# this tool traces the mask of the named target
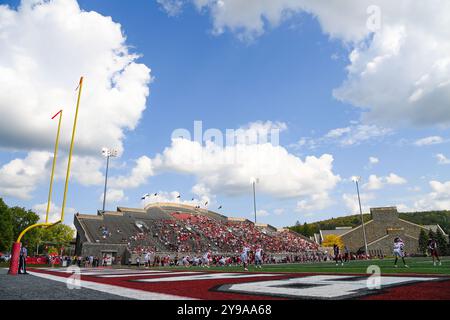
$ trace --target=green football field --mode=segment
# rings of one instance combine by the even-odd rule
[[[373,273],[368,270],[369,266],[377,266],[381,269],[381,274],[433,274],[450,275],[450,257],[445,257],[441,259],[443,265],[439,266],[433,266],[431,258],[406,258],[409,268],[405,268],[400,260],[397,268],[395,268],[393,259],[353,261],[344,264],[344,266],[336,266],[334,262],[328,262],[301,264],[287,264],[263,265],[262,269],[249,266],[249,272],[275,272],[298,273],[329,273],[333,274],[337,273],[348,274],[360,274]],[[155,269],[174,270],[199,270],[218,271],[222,272],[227,271],[243,271],[243,267],[219,267],[211,266],[210,268],[196,267],[175,267],[157,268]]]
[[[285,264],[263,265],[262,269],[256,268],[252,265],[249,266],[249,272],[275,272],[298,273],[327,273],[334,274],[338,273],[345,274],[364,274],[369,273],[368,266],[378,266],[383,274],[417,274],[450,275],[450,257],[441,258],[442,262],[442,266],[434,266],[430,258],[421,258],[406,258],[409,268],[405,268],[400,260],[398,263],[398,267],[394,268],[394,259],[372,260],[367,261],[365,260],[351,261],[343,265],[336,266],[334,262],[309,263],[297,264]],[[183,267],[152,267],[147,269],[153,270],[155,269],[162,270],[184,270],[188,269],[192,271],[196,271],[239,272],[243,272],[243,267],[238,266],[224,267],[219,267],[211,266],[210,268],[196,267],[191,267],[187,268]],[[4,263],[0,263],[0,267],[8,268],[10,264]],[[38,266],[33,266],[29,265],[28,267],[50,267],[46,265]],[[117,268],[127,268],[127,266],[114,266]],[[137,266],[131,266],[132,269],[137,269]],[[142,265],[141,270],[145,269]]]

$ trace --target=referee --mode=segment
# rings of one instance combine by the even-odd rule
[[[28,274],[26,271],[26,265],[27,249],[25,246],[25,244],[24,243],[20,251],[19,266],[18,274]]]

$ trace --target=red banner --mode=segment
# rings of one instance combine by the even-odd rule
[[[47,257],[43,256],[38,256],[40,257],[27,257],[26,259],[26,263],[30,265],[38,265],[47,264]],[[57,257],[52,257],[53,263],[54,264],[60,264],[60,259]]]

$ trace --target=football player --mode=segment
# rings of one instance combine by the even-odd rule
[[[256,250],[255,253],[255,267],[258,268],[262,268],[262,256],[263,252],[262,248],[258,245]]]
[[[408,268],[408,266],[404,258],[405,255],[404,250],[404,244],[403,240],[398,237],[397,236],[394,240],[393,252],[395,257],[394,266],[397,267],[398,258],[400,257],[402,260],[405,267]]]
[[[210,259],[211,253],[212,252],[208,251],[203,255],[202,260],[202,267],[205,267],[210,268]]]
[[[188,266],[189,268],[190,264],[189,256],[185,256],[184,258],[183,256],[182,262],[183,266],[187,268]]]
[[[246,245],[244,245],[243,250],[241,254],[240,258],[243,264],[245,272],[246,271],[248,271],[248,261],[249,257],[248,257],[250,250],[250,248]]]
[[[333,247],[334,256],[336,264],[337,267],[339,265],[338,261],[340,262],[343,267],[344,263],[342,257],[340,253],[340,249],[338,245],[336,244],[334,244]]]
[[[227,259],[223,256],[219,259],[218,264],[218,266],[225,266],[227,263]]]
[[[439,266],[443,265],[442,264],[438,254],[438,247],[437,242],[435,239],[431,238],[428,242],[428,249],[433,260],[433,265],[436,266],[436,259],[439,263]]]

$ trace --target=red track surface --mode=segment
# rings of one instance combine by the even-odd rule
[[[270,288],[264,295],[251,293],[242,293],[218,291],[220,286],[225,285],[277,280],[296,279],[306,279],[317,274],[281,274],[273,273],[268,277],[258,273],[247,273],[255,276],[244,278],[238,278],[242,273],[236,273],[236,277],[223,279],[194,280],[150,282],[137,282],[136,280],[148,279],[169,278],[180,276],[192,277],[192,274],[187,274],[183,271],[172,271],[168,274],[149,275],[139,274],[122,277],[101,277],[117,271],[113,269],[100,270],[98,275],[81,275],[81,280],[127,288],[197,299],[216,300],[253,300],[292,299],[292,296],[270,296]],[[395,285],[377,290],[362,290],[353,296],[337,297],[344,299],[385,300],[418,300],[439,299],[450,300],[450,277],[444,277],[432,276],[434,281],[416,282]],[[71,274],[45,269],[30,269],[30,271],[68,278]],[[210,273],[196,270],[195,275],[209,275],[214,274],[220,277],[220,273]],[[389,277],[402,278],[409,276],[407,275],[389,275]],[[340,282],[345,285],[352,283],[341,279]],[[417,275],[409,275],[418,278],[423,278]],[[142,270],[142,272],[150,272],[153,270]],[[366,275],[354,275],[360,277]],[[136,272],[135,269],[129,272]],[[222,287],[220,290],[227,290]],[[332,290],[340,290],[335,288]]]

